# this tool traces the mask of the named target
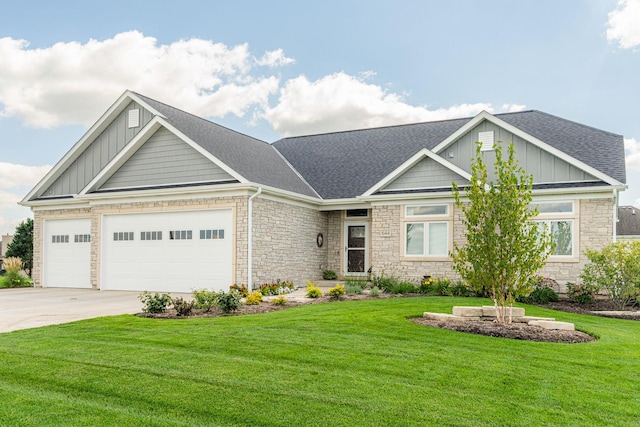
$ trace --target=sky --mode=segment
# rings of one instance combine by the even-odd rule
[[[109,2],[0,0],[0,234],[12,233],[20,222],[33,214],[17,204],[127,88],[270,143],[287,136],[473,116],[483,110],[495,113],[535,109],[624,136],[628,189],[621,194],[620,204],[640,206],[640,0],[434,0],[214,1],[182,0],[178,2],[114,0]]]

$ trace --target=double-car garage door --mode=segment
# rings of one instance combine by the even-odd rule
[[[203,288],[220,290],[227,289],[232,282],[233,246],[231,209],[218,210],[103,215],[101,227],[100,282],[101,289],[110,290],[185,292]],[[45,227],[46,239],[52,242],[57,239],[53,233],[65,225],[69,231],[69,243],[65,246],[78,250],[77,254],[63,253],[63,243],[51,244],[45,250],[44,286],[62,286],[89,287],[90,244],[83,245],[86,252],[79,255],[82,248],[71,244],[77,230],[89,229],[91,224],[88,220],[68,220],[46,221]],[[78,278],[72,283],[66,278],[70,269],[81,271],[86,280]],[[64,266],[52,265],[52,261],[66,259]]]

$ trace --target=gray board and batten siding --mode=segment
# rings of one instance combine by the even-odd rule
[[[101,189],[127,188],[208,182],[233,180],[234,178],[195,149],[165,128],[160,128],[133,154],[129,160],[108,179]]]
[[[382,192],[386,191],[407,190],[431,188],[438,188],[438,187],[450,189],[453,181],[458,185],[464,185],[468,184],[468,180],[430,158],[424,158],[400,176],[385,187]]]
[[[503,148],[503,159],[508,157],[508,145],[513,141],[516,158],[527,174],[533,174],[533,183],[586,182],[600,181],[599,179],[591,175],[561,159],[541,149],[535,145],[492,123],[485,120],[439,153],[442,157],[464,170],[470,172],[470,166],[475,156],[479,132],[494,131],[494,142],[500,142]],[[495,172],[492,166],[495,162],[495,151],[484,151],[484,160],[487,165],[488,180],[495,180]]]
[[[152,119],[154,115],[135,102],[131,102],[100,134],[56,180],[53,184],[44,190],[38,197],[57,197],[78,194]],[[128,118],[129,110],[139,109],[139,126],[129,128]]]

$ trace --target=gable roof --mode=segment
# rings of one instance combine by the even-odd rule
[[[640,209],[633,206],[619,206],[618,211],[618,221],[616,225],[616,234],[619,236],[640,236]]]
[[[531,109],[530,111],[492,115],[484,112],[473,118],[468,118],[368,129],[286,138],[277,141],[273,144],[305,178],[324,199],[357,197],[388,176],[421,149],[435,150],[449,138],[454,138],[457,131],[462,131],[476,119],[495,117],[517,128],[621,183],[626,183],[623,140],[622,136],[599,130]]]

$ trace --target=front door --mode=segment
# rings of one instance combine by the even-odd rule
[[[368,223],[345,223],[345,256],[344,265],[345,275],[362,275],[366,274],[368,267]]]

